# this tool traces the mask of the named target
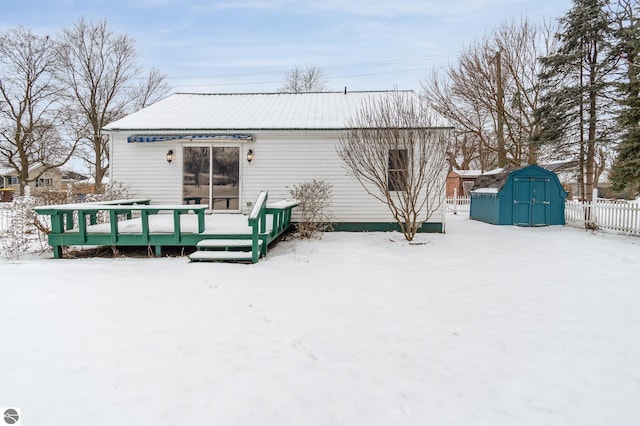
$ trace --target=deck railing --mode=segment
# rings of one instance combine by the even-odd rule
[[[161,256],[162,246],[194,246],[204,239],[250,239],[252,243],[252,262],[257,262],[260,256],[266,255],[268,245],[287,229],[291,223],[292,209],[299,203],[290,199],[268,204],[268,193],[264,191],[259,194],[247,219],[248,229],[244,231],[206,230],[205,213],[209,206],[196,204],[174,205],[151,205],[148,199],[126,200],[119,200],[108,202],[69,204],[35,207],[37,214],[49,216],[51,220],[51,230],[48,239],[56,258],[62,257],[63,246],[88,245],[155,246],[156,256]],[[154,219],[151,224],[151,216],[169,213],[161,216],[172,217],[172,221]],[[120,218],[136,218],[135,222],[121,223]],[[183,215],[191,216],[189,221],[181,219]],[[99,220],[106,215],[106,220]]]
[[[266,191],[262,191],[258,196],[251,211],[247,222],[252,229],[251,242],[252,240],[252,263],[258,262],[259,257],[263,254],[260,249],[259,241],[261,237],[266,232],[266,205],[268,197],[268,193]],[[265,240],[262,245],[265,251],[268,242]]]
[[[109,244],[113,245],[129,243],[133,245],[151,244],[153,239],[149,224],[149,217],[164,212],[170,212],[173,217],[173,232],[165,232],[161,237],[163,243],[178,244],[183,243],[183,235],[180,216],[192,212],[197,216],[197,233],[203,233],[205,227],[204,214],[208,206],[204,205],[149,205],[147,200],[116,200],[122,204],[104,203],[87,203],[58,205],[35,207],[36,213],[43,215],[49,215],[51,219],[51,231],[49,235],[49,243],[52,247],[56,258],[62,258],[62,247],[66,245],[78,245],[91,244],[100,245]],[[135,215],[140,217],[141,228],[139,233],[123,233],[119,228],[119,218],[123,216],[130,219]],[[108,227],[108,233],[89,233],[88,226],[97,224],[98,215],[105,213],[109,216]],[[156,255],[160,255],[162,244],[156,244]]]
[[[248,221],[249,225],[252,229],[251,242],[252,240],[252,262],[256,263],[259,257],[266,255],[267,246],[270,241],[284,232],[289,226],[291,222],[292,209],[300,203],[296,200],[284,200],[272,203],[268,203],[268,195],[267,191],[262,191],[258,196],[249,215]],[[267,229],[267,216],[272,216],[271,230],[269,234],[266,233]],[[258,243],[261,239],[263,240],[262,246]]]

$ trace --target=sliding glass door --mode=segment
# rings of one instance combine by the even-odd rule
[[[208,204],[212,210],[222,210],[239,211],[239,160],[240,148],[236,147],[207,145],[209,146],[183,147],[183,195],[185,203]]]

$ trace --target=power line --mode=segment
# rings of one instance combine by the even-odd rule
[[[175,88],[202,87],[220,87],[227,86],[250,85],[277,84],[282,83],[282,80],[264,80],[262,81],[246,81],[226,83],[208,83],[196,84],[180,85],[172,86]],[[431,70],[442,68],[442,66],[436,66],[432,67],[428,67],[391,71],[366,73],[346,75],[331,77],[332,80],[339,79],[349,79],[367,77],[379,75],[393,74],[406,73]]]
[[[320,67],[326,71],[351,69],[356,68],[370,67],[390,65],[395,65],[404,63],[419,62],[428,60],[441,59],[451,56],[451,53],[441,53],[438,54],[414,57],[401,58],[386,60],[356,63],[324,67]],[[215,79],[246,77],[269,76],[280,76],[290,71],[290,69],[279,69],[279,70],[232,73],[210,74],[203,75],[179,76],[169,76],[168,78],[172,80]],[[188,85],[181,85],[177,87],[188,87]]]

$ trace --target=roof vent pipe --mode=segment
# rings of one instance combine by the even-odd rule
[[[345,85],[344,89],[344,93],[346,96],[347,92],[347,88]]]

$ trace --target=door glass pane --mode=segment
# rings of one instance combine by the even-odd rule
[[[183,195],[185,203],[202,204],[209,204],[210,158],[209,147],[185,147],[183,150],[184,163],[183,168]]]
[[[239,147],[213,147],[213,163],[212,167],[213,173],[213,210],[239,210]]]

